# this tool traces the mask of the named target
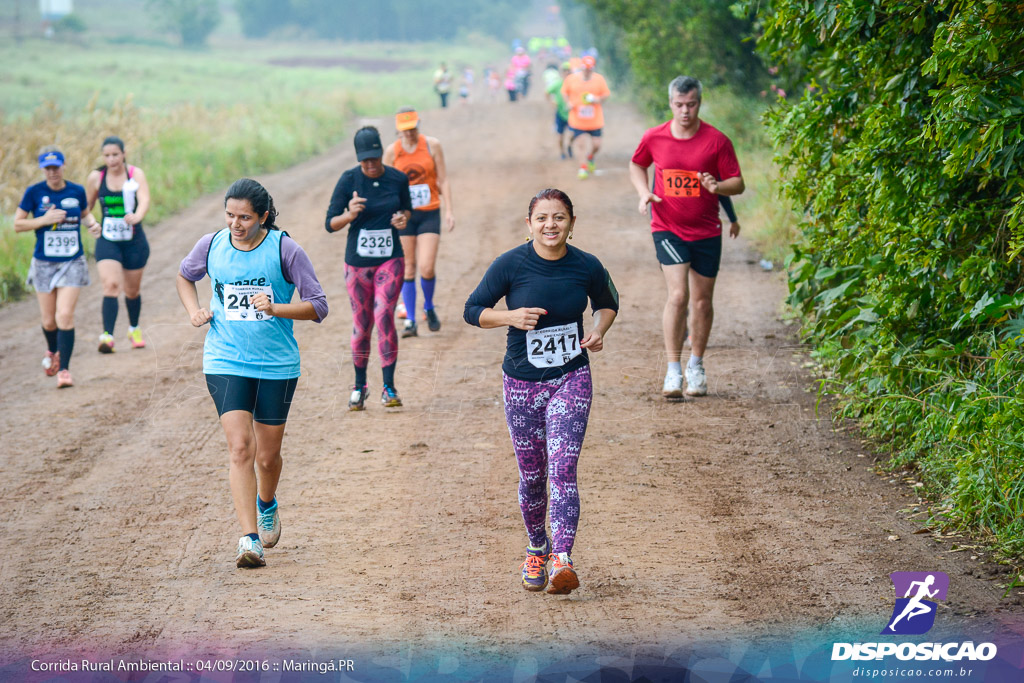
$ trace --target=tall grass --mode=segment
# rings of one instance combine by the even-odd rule
[[[89,170],[101,164],[100,144],[105,135],[116,134],[125,139],[128,162],[145,168],[154,200],[146,223],[153,223],[182,209],[200,195],[222,188],[240,176],[258,174],[292,165],[343,139],[347,120],[356,113],[392,111],[398,106],[398,98],[374,98],[358,103],[344,91],[331,94],[309,93],[303,106],[237,105],[225,108],[209,109],[192,105],[179,107],[160,115],[142,116],[129,99],[106,111],[91,103],[80,116],[64,114],[51,102],[39,108],[27,123],[0,123],[0,134],[14,143],[0,154],[0,173],[5,180],[0,187],[0,210],[4,217],[0,223],[0,301],[5,302],[22,294],[34,242],[34,233],[14,234],[11,217],[26,187],[43,179],[35,161],[39,146],[58,143],[66,155],[65,179],[82,184]],[[86,251],[92,254],[93,239],[85,234]]]
[[[16,234],[13,229],[13,214],[26,188],[42,180],[43,176],[36,162],[39,149],[45,145],[57,144],[66,156],[65,179],[83,184],[89,169],[98,156],[99,143],[105,136],[116,132],[124,138],[131,149],[143,133],[137,110],[129,98],[110,109],[99,109],[92,101],[80,115],[72,117],[63,112],[52,102],[45,103],[33,112],[27,121],[0,120],[0,135],[6,144],[0,150],[0,304],[17,298],[25,293],[24,282],[35,244],[35,232]],[[86,247],[91,254],[93,240],[83,230]]]

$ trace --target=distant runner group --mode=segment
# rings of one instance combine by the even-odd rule
[[[528,541],[521,581],[524,589],[565,595],[581,585],[571,555],[580,515],[576,473],[593,397],[588,353],[599,352],[620,308],[611,275],[596,257],[569,245],[577,224],[573,203],[564,190],[543,189],[530,199],[525,219],[528,242],[497,257],[465,303],[464,320],[473,326],[508,329],[502,370],[506,420],[519,468],[519,501]],[[293,332],[293,320],[324,321],[329,306],[309,255],[278,225],[274,200],[256,180],[239,179],[224,194],[225,227],[200,239],[180,264],[176,289],[193,327],[209,326],[204,342],[203,373],[227,440],[230,488],[242,534],[236,548],[237,567],[265,566],[265,551],[278,543],[282,527],[276,494],[282,471],[281,449],[287,417],[300,372],[299,350]],[[395,114],[396,141],[385,146],[376,127],[363,127],[353,136],[357,164],[340,174],[323,223],[330,234],[347,230],[343,268],[354,323],[350,342],[354,375],[348,409],[364,411],[369,392],[367,373],[374,327],[382,372],[381,404],[388,409],[403,406],[395,381],[399,345],[396,312],[406,317],[401,337],[417,337],[417,274],[424,318],[433,333],[442,327],[434,304],[435,266],[442,230],[453,231],[456,222],[443,147],[438,139],[421,133],[419,112],[406,106]],[[704,359],[713,320],[712,299],[722,251],[721,203],[729,218],[732,239],[740,230],[728,197],[745,191],[739,165],[729,138],[699,118],[703,87],[695,78],[679,76],[667,87],[672,119],[643,133],[628,168],[641,213],[650,215],[654,249],[668,289],[662,317],[667,368],[662,391],[668,400],[708,393]],[[112,353],[121,291],[125,296],[131,347],[144,348],[140,325],[141,279],[150,249],[141,225],[152,200],[144,172],[125,161],[125,144],[109,136],[100,147],[105,164],[89,174],[85,187],[64,180],[64,155],[55,147],[44,148],[37,159],[46,179],[26,189],[14,220],[17,232],[35,231],[36,243],[27,282],[36,289],[46,347],[42,368],[61,388],[72,386],[69,365],[74,345],[74,311],[80,289],[90,282],[80,231],[83,223],[96,238],[97,267],[103,286],[101,352]],[[604,125],[603,106],[611,92],[589,53],[578,64],[556,64],[544,75],[545,91],[555,108],[555,130],[561,155],[580,159],[579,178],[592,175]],[[211,300],[200,303],[196,282],[210,278]],[[688,336],[692,353],[683,368],[681,351]],[[588,302],[594,316],[591,325],[583,325]],[[91,214],[98,202],[103,221]]]

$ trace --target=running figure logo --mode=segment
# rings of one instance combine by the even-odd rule
[[[928,632],[934,624],[937,608],[937,600],[945,600],[949,584],[949,576],[941,572],[894,572],[890,574],[898,597],[888,624],[881,634],[919,635]]]

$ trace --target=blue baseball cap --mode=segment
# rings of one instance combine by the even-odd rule
[[[65,161],[63,154],[59,151],[51,151],[39,155],[38,160],[39,166],[42,170],[48,167],[54,167],[63,166]]]

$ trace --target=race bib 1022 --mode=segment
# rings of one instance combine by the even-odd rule
[[[686,198],[699,197],[701,185],[698,172],[694,171],[674,169],[663,169],[664,189],[664,195],[670,197],[679,197]]]

